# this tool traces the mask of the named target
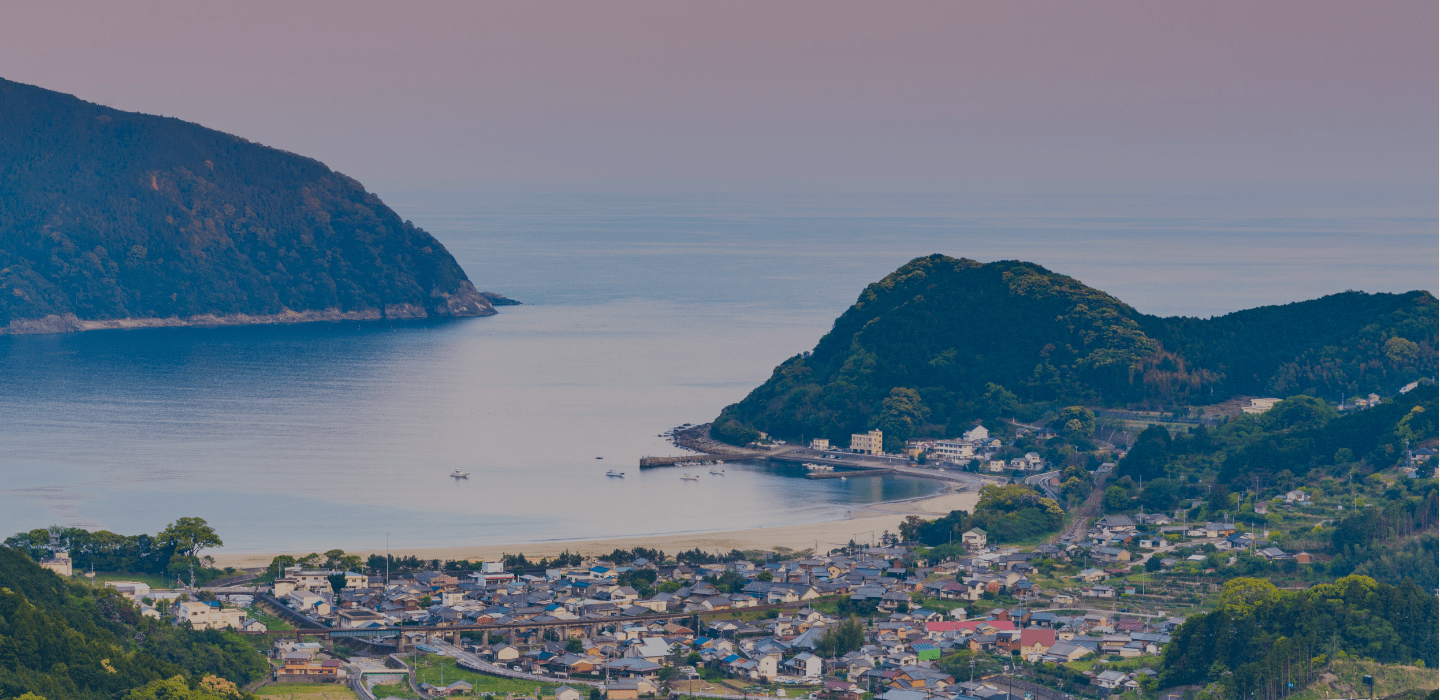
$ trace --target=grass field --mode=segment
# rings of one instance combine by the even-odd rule
[[[419,700],[420,696],[414,693],[407,684],[402,683],[397,685],[377,685],[370,688],[376,698],[383,699],[389,697],[400,698],[404,700]]]
[[[543,688],[545,696],[553,696],[553,690],[560,683],[545,683],[505,678],[476,673],[458,667],[453,658],[435,655],[428,655],[417,659],[415,666],[417,683],[429,683],[435,685],[445,685],[460,680],[471,683],[476,694],[484,693],[536,695],[538,688]]]
[[[358,700],[356,693],[346,686],[337,684],[285,683],[279,683],[263,686],[255,692],[256,696],[264,700],[289,700],[293,697],[297,700]]]

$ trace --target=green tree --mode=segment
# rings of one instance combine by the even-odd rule
[[[324,553],[325,562],[324,565],[325,568],[333,569],[340,568],[346,556],[344,551],[339,549],[333,549]]]
[[[1180,495],[1180,484],[1168,478],[1162,478],[1145,482],[1140,498],[1140,502],[1147,510],[1163,512],[1173,508]]]
[[[984,417],[998,419],[1015,415],[1020,405],[1019,398],[1013,393],[1001,386],[992,382],[985,385],[984,392],[979,401],[979,407]]]
[[[890,452],[897,452],[903,449],[907,440],[914,436],[924,423],[930,412],[918,392],[911,389],[896,386],[882,403],[882,412],[875,426],[884,433],[885,451]]]
[[[574,654],[580,654],[585,651],[583,643],[579,638],[571,637],[566,641],[566,652]]]
[[[346,587],[346,575],[338,572],[327,575],[327,579],[333,591],[338,594]]]
[[[1207,510],[1211,513],[1218,513],[1232,510],[1232,499],[1228,488],[1223,484],[1215,484],[1211,489],[1207,501]]]
[[[173,547],[177,553],[191,557],[197,557],[199,552],[205,548],[220,547],[224,545],[214,530],[204,519],[196,517],[182,517],[170,525],[158,535],[157,539]]]
[[[218,694],[203,687],[191,689],[183,676],[176,676],[168,679],[152,681],[144,686],[135,689],[124,696],[124,700],[227,700],[227,696]]]
[[[296,561],[295,557],[288,555],[278,555],[272,559],[271,563],[267,569],[267,573],[278,578],[283,576],[285,569],[295,565]]]
[[[1112,485],[1105,490],[1103,497],[1103,504],[1106,511],[1112,513],[1128,510],[1131,506],[1131,500],[1127,490],[1119,486]]]
[[[1094,433],[1096,426],[1096,418],[1094,412],[1082,406],[1069,406],[1060,411],[1058,417],[1051,422],[1051,427],[1071,440],[1088,438]]]

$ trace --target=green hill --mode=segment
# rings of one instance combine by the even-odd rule
[[[1236,396],[1312,393],[1329,398],[1375,392],[1389,395],[1405,383],[1436,372],[1437,301],[1430,293],[1374,294],[1347,292],[1301,303],[1253,309],[1210,319],[1156,317],[1142,314],[1112,296],[1035,264],[1015,261],[987,263],[934,255],[914,260],[866,289],[814,348],[779,365],[768,380],[739,403],[726,407],[711,427],[715,438],[738,443],[752,438],[756,429],[786,438],[821,437],[846,444],[851,433],[880,427],[891,447],[912,436],[956,434],[977,419],[1031,415],[1066,405],[1138,406],[1207,405]]]
[[[177,119],[120,111],[40,88],[0,79],[0,333],[47,332],[131,326],[492,315],[494,311],[445,248],[433,236],[405,221],[354,180],[331,170],[320,162]]]
[[[0,546],[0,697],[11,698],[30,693],[53,700],[61,698],[80,700],[124,697],[129,691],[178,678],[181,687],[196,687],[209,675],[242,685],[263,677],[269,665],[244,639],[233,633],[194,630],[141,616],[135,606],[110,588],[98,588],[66,581],[37,565],[19,550]],[[199,692],[162,695],[168,697],[217,698],[222,696]]]

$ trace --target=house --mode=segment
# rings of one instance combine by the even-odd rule
[[[989,430],[982,425],[978,425],[963,433],[963,439],[971,442],[984,441],[989,439]]]
[[[1112,514],[1102,517],[1095,525],[1109,534],[1117,534],[1133,532],[1136,528],[1135,522],[1125,515]]]
[[[1076,577],[1083,582],[1092,583],[1098,582],[1105,579],[1108,575],[1102,570],[1093,568],[1089,568],[1081,571]]]
[[[975,550],[980,549],[985,547],[987,543],[987,535],[985,531],[981,529],[975,528],[967,531],[962,534],[962,545],[968,549]]]
[[[635,700],[642,696],[653,696],[657,691],[657,687],[649,681],[643,678],[625,678],[610,681],[606,686],[606,697],[610,700]]]
[[[1131,558],[1130,552],[1126,550],[1112,547],[1099,547],[1092,550],[1092,554],[1096,560],[1108,563],[1128,562]]]
[[[197,630],[239,628],[243,625],[247,614],[242,610],[234,608],[220,608],[218,602],[212,603],[197,601],[187,601],[176,604],[175,608],[176,624],[188,622]]]
[[[1058,642],[1050,647],[1044,656],[1045,660],[1063,663],[1077,660],[1094,652],[1089,648],[1069,642]]]
[[[1271,409],[1275,404],[1280,402],[1282,399],[1274,398],[1252,398],[1248,406],[1242,406],[1242,412],[1246,414],[1261,414]],[[1107,687],[1115,687],[1113,686],[1104,686]]]
[[[583,694],[578,690],[566,685],[562,685],[554,690],[555,700],[581,700]]]
[[[337,613],[337,626],[342,629],[381,626],[385,625],[385,616],[370,610],[356,608],[342,610]]]
[[[1056,635],[1054,629],[1038,628],[1027,628],[1020,631],[1020,644],[1019,649],[1020,655],[1028,660],[1033,661],[1047,653],[1050,648],[1056,645]]]
[[[1270,547],[1259,550],[1258,553],[1261,557],[1271,560],[1291,559],[1291,555],[1275,547]]]
[[[804,652],[785,662],[785,667],[792,670],[795,675],[810,678],[817,678],[823,675],[823,659],[815,654]]]
[[[1104,688],[1113,689],[1124,684],[1128,677],[1124,672],[1116,671],[1103,671],[1091,680],[1092,684]]]
[[[335,659],[320,660],[314,659],[310,653],[298,650],[287,653],[283,656],[283,666],[276,671],[278,677],[293,676],[302,676],[337,677],[342,675],[342,662]]]
[[[1285,502],[1288,504],[1305,504],[1311,502],[1311,498],[1308,494],[1301,490],[1296,489],[1288,492],[1285,495]]]
[[[511,661],[519,658],[521,654],[520,650],[508,644],[500,643],[491,646],[489,650],[493,655],[493,659],[497,661]]]
[[[252,633],[263,633],[268,631],[268,627],[257,619],[246,619],[240,627],[241,631]],[[158,617],[158,613],[156,613],[155,617]],[[153,611],[153,607],[149,610]],[[146,611],[147,615],[150,611]]]

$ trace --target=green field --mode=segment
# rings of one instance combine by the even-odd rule
[[[263,700],[289,700],[293,698],[304,700],[358,700],[355,692],[345,685],[329,683],[276,683],[263,686],[255,691],[255,695]]]
[[[93,580],[97,582],[120,581],[130,581],[148,584],[152,589],[168,589],[174,585],[174,581],[162,576],[145,574],[131,574],[111,572],[97,572]]]
[[[458,667],[453,658],[435,655],[428,655],[417,659],[415,666],[417,683],[428,683],[439,686],[462,680],[472,684],[476,694],[484,693],[528,695],[537,695],[537,688],[545,689],[543,694],[553,696],[553,689],[559,686],[559,683],[545,683],[505,678],[476,673]]]
[[[1429,690],[1437,688],[1437,675],[1434,669],[1404,665],[1382,664],[1350,658],[1332,660],[1326,668],[1320,679],[1301,691],[1289,696],[1286,700],[1320,700],[1337,697],[1367,697],[1371,691],[1360,683],[1363,675],[1372,675],[1375,680],[1372,696],[1380,698],[1411,690]]]
[[[406,700],[419,700],[421,697],[409,688],[408,684],[398,684],[394,685],[377,685],[372,687],[371,690],[377,698],[382,700],[387,697],[391,697],[400,698]]]

